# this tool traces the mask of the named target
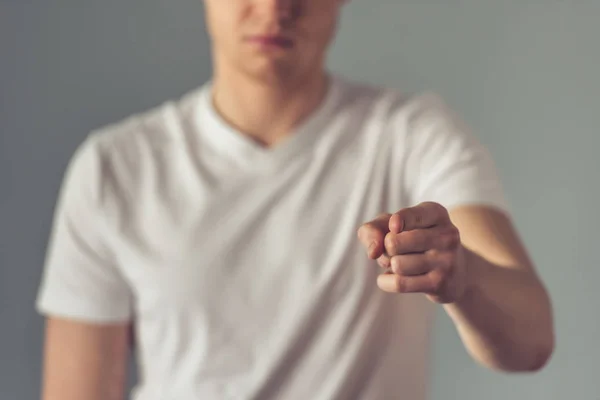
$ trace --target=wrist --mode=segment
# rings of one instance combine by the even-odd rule
[[[478,290],[482,281],[481,276],[482,270],[486,267],[481,263],[482,259],[474,252],[463,246],[462,248],[463,256],[463,261],[464,277],[462,293],[456,301],[456,303],[461,303],[468,302]]]

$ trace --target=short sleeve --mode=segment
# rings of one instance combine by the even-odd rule
[[[497,170],[490,153],[472,133],[463,121],[447,105],[440,97],[434,94],[422,95],[418,101],[408,123],[407,181],[410,196],[415,204],[425,201],[437,202],[449,209],[459,206],[470,205],[490,206],[508,213],[509,208]]]
[[[114,239],[107,228],[103,205],[105,194],[102,172],[104,167],[95,136],[90,135],[79,147],[73,156],[65,173],[56,207],[41,281],[36,302],[36,310],[43,315],[64,317],[94,323],[123,322],[129,320],[131,315],[131,292],[117,265],[113,245]]]

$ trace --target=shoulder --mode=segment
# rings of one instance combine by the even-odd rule
[[[90,134],[101,148],[107,152],[119,155],[123,153],[139,152],[144,149],[160,148],[166,145],[177,143],[181,138],[179,134],[185,127],[186,121],[191,118],[192,108],[200,93],[200,88],[184,94],[180,98],[168,100],[157,106],[131,115],[123,119],[93,130]]]
[[[95,185],[95,191],[99,194],[107,194],[117,192],[121,195],[125,192],[129,192],[139,183],[143,176],[154,169],[156,161],[162,157],[169,157],[171,151],[177,147],[183,139],[183,132],[186,128],[186,124],[192,113],[191,109],[199,93],[199,88],[185,94],[177,99],[166,101],[157,106],[95,129],[88,133],[71,158],[67,173],[88,185]]]
[[[401,132],[407,135],[416,135],[435,126],[457,127],[464,128],[461,120],[442,95],[435,91],[430,90],[413,93],[405,92],[398,88],[390,86],[383,86],[355,81],[343,76],[337,76],[336,78],[340,85],[344,100],[345,108],[355,114],[362,112],[368,115],[372,120],[380,123],[396,132]]]

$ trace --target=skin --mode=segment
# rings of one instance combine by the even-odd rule
[[[45,400],[73,400],[77,399],[100,400],[124,400],[127,360],[129,352],[129,327],[128,323],[116,324],[92,324],[61,318],[49,317],[46,324],[43,372],[42,392],[41,397]]]
[[[509,372],[538,371],[549,361],[554,347],[554,336],[552,310],[549,296],[537,275],[533,265],[508,216],[493,208],[480,206],[464,206],[449,211],[439,204],[427,202],[390,214],[382,215],[361,226],[357,233],[367,252],[385,271],[377,278],[377,285],[386,292],[408,295],[418,293],[424,294],[431,301],[441,304],[454,323],[467,350],[476,361],[491,369]]]
[[[383,290],[400,295],[422,293],[435,303],[441,303],[454,322],[467,349],[477,361],[491,368],[509,371],[530,371],[540,369],[550,357],[554,342],[550,301],[508,217],[492,209],[481,207],[465,207],[449,211],[438,205],[428,203],[380,217],[359,227],[358,235],[367,250],[369,256],[387,268],[375,283]],[[325,94],[328,80],[324,65],[327,48],[334,37],[343,0],[204,0],[206,23],[212,42],[213,66],[213,104],[226,121],[265,147],[273,147],[287,138],[294,126],[318,107]],[[124,398],[125,370],[131,344],[131,329],[128,323],[114,324],[94,324],[49,316],[46,326],[42,391],[42,400],[120,400]],[[279,35],[294,44],[286,48],[264,47],[248,40],[257,35]]]
[[[213,103],[223,118],[239,130],[266,147],[275,146],[289,135],[295,125],[318,107],[325,94],[327,85],[327,75],[323,67],[327,49],[335,34],[339,14],[344,1],[338,0],[205,0],[206,25],[212,41],[214,74]],[[256,36],[278,35],[294,43],[288,48],[266,48],[252,41]]]

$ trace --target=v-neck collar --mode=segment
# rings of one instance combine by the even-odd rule
[[[299,124],[287,138],[277,145],[267,148],[257,143],[248,136],[234,128],[222,118],[215,108],[212,99],[212,81],[208,82],[201,88],[198,115],[198,125],[204,141],[208,141],[221,153],[232,158],[243,167],[276,167],[288,161],[294,156],[304,153],[323,132],[341,98],[341,83],[339,78],[332,73],[328,77],[328,87],[325,96],[320,105]]]

